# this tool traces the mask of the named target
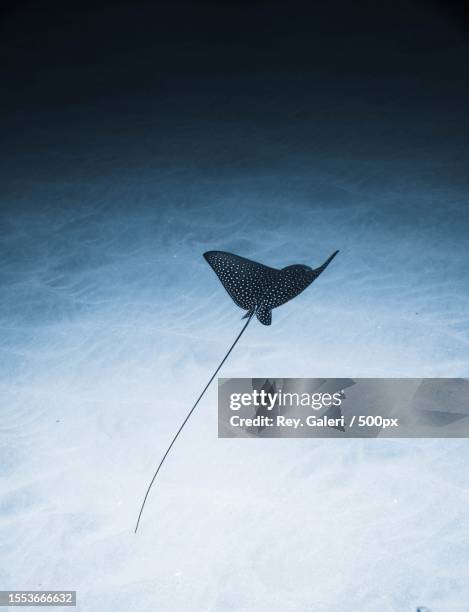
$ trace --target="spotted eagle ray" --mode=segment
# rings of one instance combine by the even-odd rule
[[[313,269],[308,266],[299,264],[291,265],[281,269],[272,268],[265,265],[231,253],[220,251],[208,251],[203,255],[237,306],[247,311],[242,318],[247,320],[231,346],[188,413],[172,440],[161,460],[146,491],[139,513],[135,529],[136,534],[150,490],[161,468],[173,445],[201,399],[246,329],[254,314],[263,325],[271,325],[272,319],[272,310],[286,303],[301,293],[323,272],[339,251],[335,251],[320,267]]]

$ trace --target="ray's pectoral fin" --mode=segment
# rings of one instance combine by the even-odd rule
[[[321,266],[313,270],[313,273],[315,278],[321,274],[327,267],[339,252],[337,249]]]
[[[236,304],[241,308],[253,312],[254,305],[259,302],[262,296],[267,290],[278,278],[280,271],[251,260],[236,255],[231,253],[220,251],[209,251],[204,253],[204,257],[216,274],[228,293]]]
[[[266,306],[260,306],[256,311],[256,315],[261,324],[268,326],[271,325],[272,319],[272,314],[271,309],[270,309]]]

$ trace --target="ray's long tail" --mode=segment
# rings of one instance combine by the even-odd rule
[[[154,474],[146,491],[140,510],[135,529],[135,533],[137,532],[142,515],[149,493],[164,462],[176,440],[194,411],[200,401],[215,377],[225,362],[239,340],[250,322],[254,313],[254,312],[248,314],[248,319],[215,371],[187,415],[176,433],[162,458]]]

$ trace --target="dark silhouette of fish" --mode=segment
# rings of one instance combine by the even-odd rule
[[[236,304],[247,312],[243,318],[248,318],[245,324],[185,418],[162,458],[149,484],[142,502],[135,529],[137,531],[146,501],[152,486],[164,462],[176,440],[201,399],[249,324],[254,314],[263,325],[270,325],[272,320],[272,309],[282,305],[300,294],[322,273],[339,251],[335,251],[320,267],[313,269],[305,265],[293,265],[280,269],[275,269],[231,253],[220,251],[208,251],[204,256]]]
[[[275,269],[231,253],[220,251],[211,251],[204,253],[204,257],[212,268],[235,303],[241,308],[248,311],[244,318],[248,318],[255,313],[259,321],[264,325],[270,325],[272,320],[272,309],[279,307],[294,298],[307,288],[325,269],[338,253],[336,250],[320,267],[313,269],[305,265],[291,265],[281,269]]]
[[[279,412],[278,402],[275,402],[273,408],[268,409],[268,406],[262,404],[258,406],[255,412],[255,417],[270,417],[277,416]],[[260,391],[264,391],[268,397],[273,397],[277,391],[276,383],[266,380],[259,390]],[[257,427],[257,433],[260,433],[266,428],[264,424]]]

